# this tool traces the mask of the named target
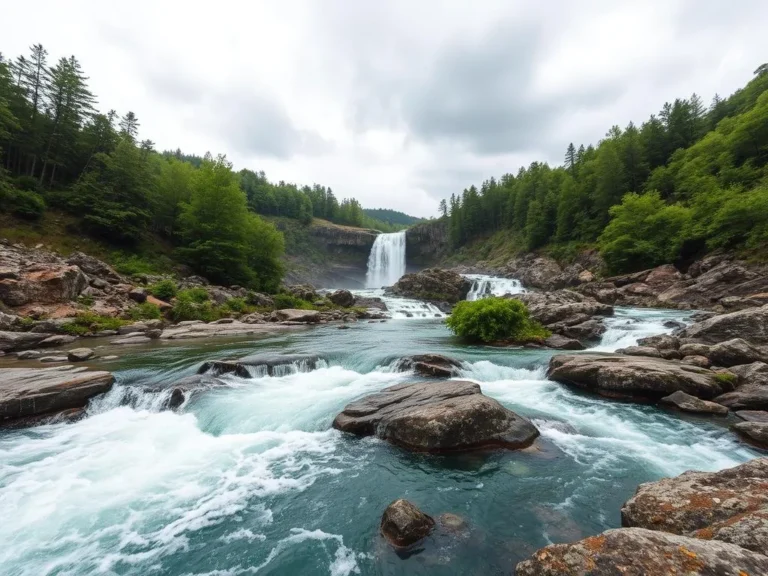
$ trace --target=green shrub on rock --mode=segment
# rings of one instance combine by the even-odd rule
[[[135,306],[128,311],[129,317],[133,320],[147,320],[160,319],[162,316],[160,308],[155,304],[149,302],[145,302]]]
[[[519,343],[541,341],[551,334],[537,322],[530,319],[526,305],[519,300],[491,297],[472,302],[462,301],[456,305],[450,317],[446,319],[446,323],[450,330],[459,336],[472,341],[486,342],[507,341]]]
[[[174,281],[169,279],[165,279],[156,283],[149,287],[149,291],[154,297],[167,302],[177,295],[177,287]]]

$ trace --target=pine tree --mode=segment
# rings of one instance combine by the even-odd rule
[[[567,149],[565,157],[565,167],[571,174],[574,178],[576,176],[577,160],[577,155],[576,150],[573,143],[570,143]]]
[[[119,126],[122,134],[134,140],[136,139],[140,125],[139,121],[134,112],[130,111],[121,119]]]

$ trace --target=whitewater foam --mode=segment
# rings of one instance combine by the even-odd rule
[[[503,296],[509,294],[517,294],[526,292],[519,280],[515,279],[497,277],[475,274],[467,274],[463,276],[473,283],[467,296],[466,300],[473,301],[490,296]]]

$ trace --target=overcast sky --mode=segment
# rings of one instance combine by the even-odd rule
[[[489,177],[512,172],[536,159],[560,165],[568,143],[596,143],[613,124],[640,123],[668,100],[698,92],[708,103],[716,92],[726,96],[749,80],[758,64],[768,61],[768,0],[709,1],[703,0],[544,2],[495,1],[359,0],[189,1],[38,0],[34,3],[7,2],[0,15],[0,51],[10,57],[28,53],[28,45],[42,42],[53,59],[74,53],[83,65],[102,110],[135,111],[141,123],[140,138],[153,139],[158,150],[180,148],[187,153],[225,153],[237,168],[264,170],[270,179],[330,185],[338,197],[356,196],[366,207],[389,207],[422,217],[435,214],[440,199]]]

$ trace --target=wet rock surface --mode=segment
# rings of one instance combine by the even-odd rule
[[[389,543],[396,547],[408,547],[418,542],[429,535],[435,525],[434,519],[421,511],[412,503],[403,499],[398,499],[388,506],[382,516],[379,530]]]
[[[456,375],[463,365],[460,361],[438,354],[422,354],[401,358],[396,364],[398,370],[405,371],[412,370],[421,376],[448,378]]]
[[[505,408],[495,400],[482,395],[479,385],[462,380],[397,385],[348,404],[333,422],[334,428],[362,436],[374,435],[409,450],[427,452],[453,452],[489,448],[519,449],[530,445],[540,433],[529,420]]]
[[[733,425],[732,429],[743,437],[747,439],[762,448],[768,448],[768,422],[748,421],[750,422],[741,422]],[[768,528],[768,523],[765,527]],[[765,543],[768,544],[768,539]]]
[[[282,371],[293,368],[297,371],[307,372],[316,369],[321,359],[318,355],[294,354],[256,354],[233,360],[220,360],[204,362],[198,370],[198,374],[207,374],[214,376],[225,374],[232,374],[245,378],[249,378],[262,371],[264,375],[277,375]]]
[[[603,395],[631,398],[636,397],[656,399],[681,391],[701,399],[710,399],[731,389],[731,385],[716,378],[715,374],[709,370],[664,359],[639,356],[583,354],[579,355],[556,355],[549,362],[548,377],[553,380],[587,389]]]
[[[706,414],[726,415],[729,411],[727,407],[717,403],[700,399],[681,391],[677,391],[670,395],[661,399],[660,403],[664,405],[669,405],[686,412]]]
[[[404,275],[387,291],[392,294],[403,297],[435,302],[446,302],[450,304],[454,304],[465,299],[471,288],[471,282],[457,272],[436,268],[431,268],[418,272]]]

